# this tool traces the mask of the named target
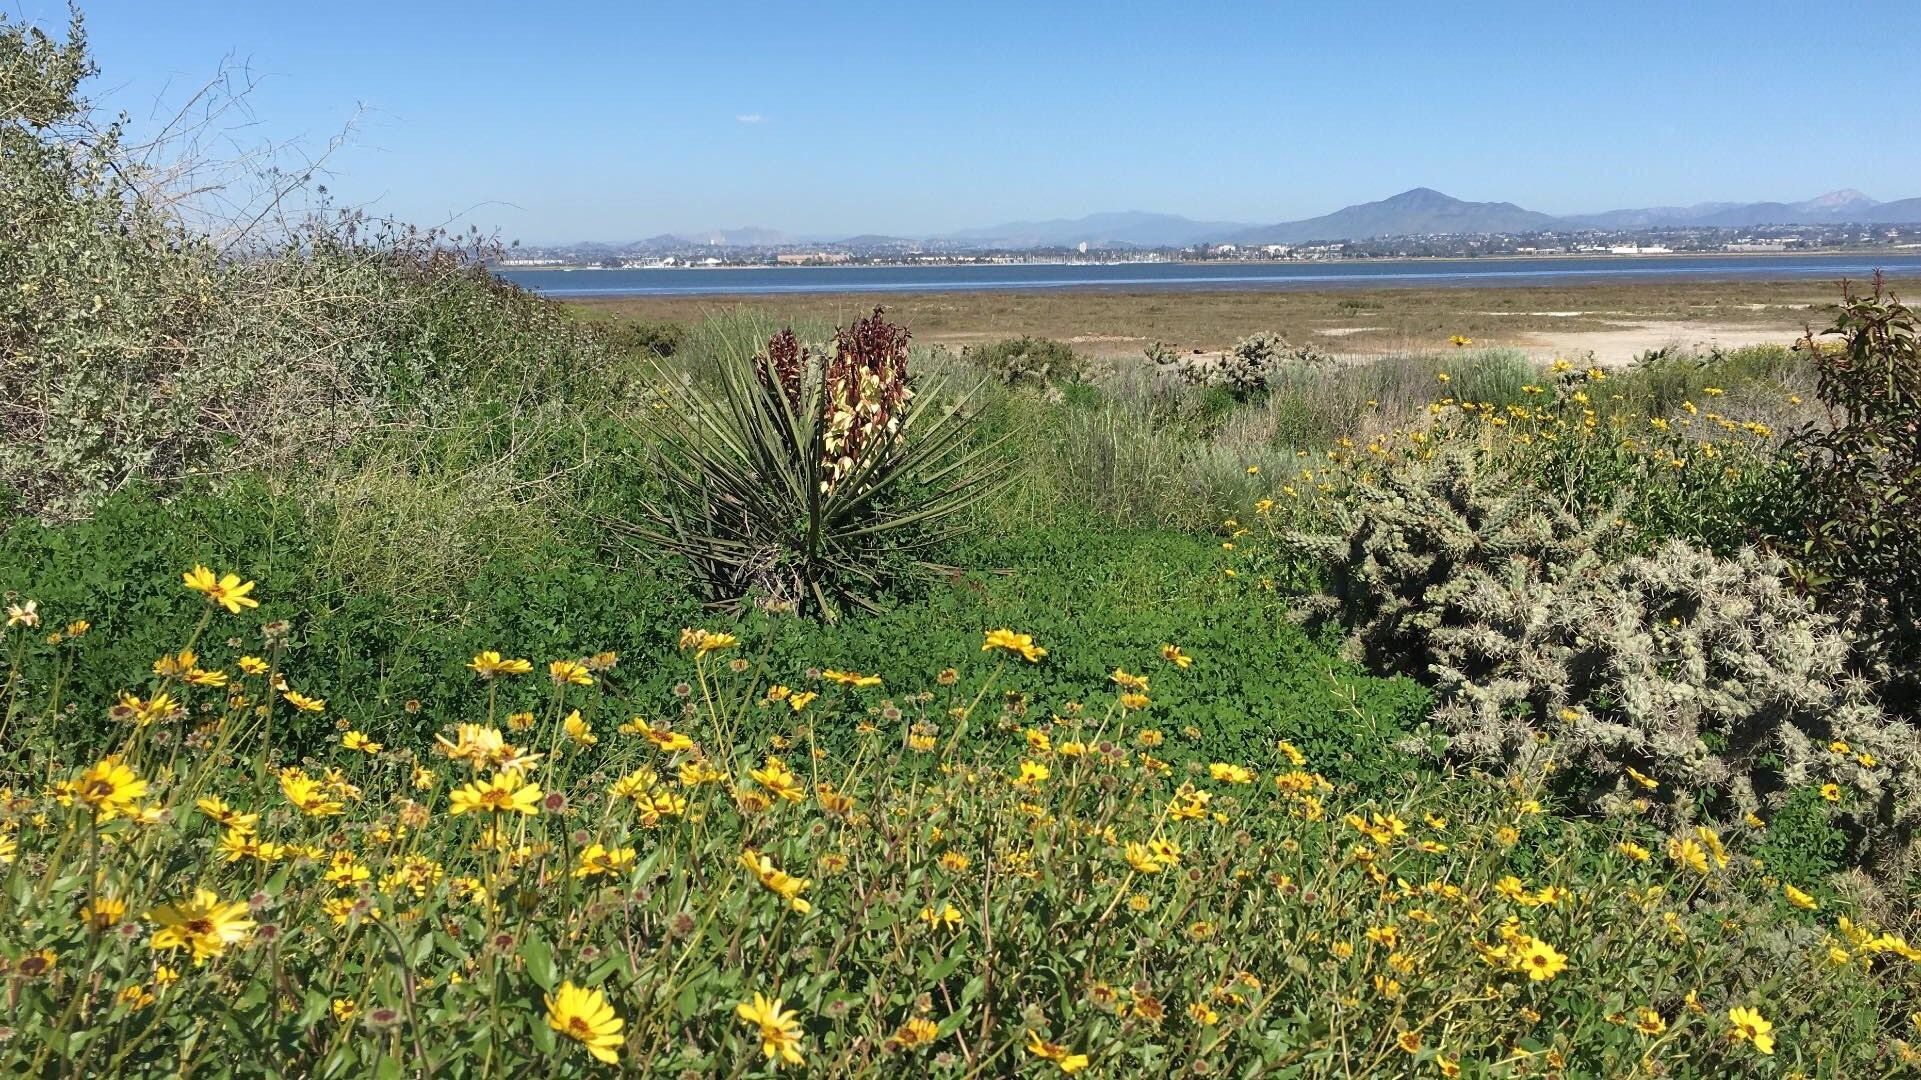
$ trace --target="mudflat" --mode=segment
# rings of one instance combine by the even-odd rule
[[[1310,292],[1086,291],[783,295],[739,297],[629,297],[568,300],[587,317],[691,322],[736,307],[754,308],[783,321],[842,323],[880,303],[921,342],[959,347],[1027,335],[1063,340],[1094,356],[1132,356],[1157,339],[1181,351],[1216,351],[1254,332],[1273,331],[1336,354],[1373,355],[1446,349],[1457,334],[1477,344],[1514,346],[1541,357],[1588,354],[1604,364],[1622,364],[1651,349],[1791,343],[1810,326],[1823,330],[1840,295],[1840,283],[1802,280],[1403,289]],[[1921,294],[1921,279],[1892,283],[1899,294]]]

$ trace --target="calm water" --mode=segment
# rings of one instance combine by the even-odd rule
[[[1041,289],[1116,289],[1138,291],[1338,289],[1423,286],[1490,287],[1573,283],[1867,278],[1877,267],[1892,277],[1921,277],[1921,251],[1857,255],[1619,256],[1423,260],[1329,263],[1172,263],[1115,265],[1043,264],[905,267],[804,267],[720,269],[560,270],[510,269],[498,271],[507,280],[554,297],[713,296],[802,293],[989,291]]]

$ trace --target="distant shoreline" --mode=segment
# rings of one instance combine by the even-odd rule
[[[1794,253],[1750,252],[1707,255],[1677,253],[1561,256],[1402,257],[1382,259],[1102,263],[1060,262],[803,266],[684,267],[578,270],[555,268],[499,268],[495,272],[503,279],[555,299],[698,296],[747,298],[803,294],[1010,293],[1127,291],[1175,294],[1202,291],[1366,291],[1387,288],[1512,288],[1531,285],[1733,281],[1811,281],[1864,278],[1879,268],[1896,277],[1921,278],[1921,250],[1866,249]],[[717,269],[736,271],[722,275],[697,272]]]
[[[1038,259],[1030,260],[930,262],[906,261],[801,264],[711,264],[683,263],[670,266],[607,267],[593,264],[531,266],[488,265],[491,272],[633,272],[645,270],[699,271],[785,271],[873,269],[947,269],[977,267],[1050,266],[1291,266],[1420,263],[1456,261],[1489,262],[1553,259],[1650,260],[1698,258],[1778,258],[1802,256],[1867,256],[1885,252],[1899,258],[1921,255],[1921,246],[1893,247],[1872,245],[1849,247],[1800,248],[1775,251],[1690,252],[1686,251],[1619,253],[1605,252],[1581,252],[1546,254],[1503,253],[1483,255],[1402,255],[1371,257],[1336,257],[1305,259],[1219,259],[1195,260],[1169,259],[1145,260]]]

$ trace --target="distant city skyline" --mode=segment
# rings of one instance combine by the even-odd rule
[[[1885,201],[1921,195],[1921,70],[1887,61],[1838,62],[1796,44],[1825,40],[1822,17],[1799,5],[1753,3],[1546,5],[1378,6],[1361,18],[1342,6],[1003,4],[926,8],[876,4],[549,5],[344,0],[324,6],[100,0],[83,4],[101,76],[89,89],[101,105],[130,112],[136,134],[232,58],[264,79],[249,103],[252,124],[229,133],[241,145],[295,140],[314,151],[357,116],[351,140],[329,159],[325,181],[339,202],[418,223],[465,222],[529,243],[617,240],[758,226],[798,236],[933,235],[1000,224],[1134,210],[1264,224],[1306,218],[1418,187],[1560,215],[1715,201],[1797,201],[1848,187]],[[1921,16],[1914,4],[1872,3],[1848,9],[1846,26],[1892,42],[1915,39]],[[53,0],[12,0],[9,14],[60,31],[66,8]]]

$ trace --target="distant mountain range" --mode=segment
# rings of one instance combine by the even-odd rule
[[[1505,202],[1467,202],[1428,188],[1416,188],[1381,201],[1350,206],[1321,217],[1246,229],[1233,233],[1227,240],[1241,245],[1292,244],[1443,233],[1527,233],[1559,228],[1559,219]]]
[[[1853,189],[1844,189],[1796,203],[1703,203],[1690,206],[1616,210],[1597,214],[1571,216],[1563,220],[1573,224],[1601,228],[1630,228],[1676,226],[1742,227],[1758,225],[1873,224],[1909,224],[1921,221],[1921,197],[1881,203]]]
[[[1266,225],[1192,219],[1176,215],[1135,211],[1098,213],[1079,218],[1014,222],[919,239],[948,246],[1007,249],[1075,246],[1156,248],[1211,244],[1257,245],[1352,241],[1436,234],[1529,233],[1586,229],[1617,230],[1672,227],[1738,228],[1775,225],[1921,224],[1921,196],[1883,203],[1848,188],[1799,202],[1704,203],[1683,207],[1654,207],[1560,216],[1528,210],[1510,202],[1469,202],[1422,186],[1376,202],[1353,205],[1319,217]],[[768,228],[747,227],[702,233],[655,236],[632,246],[651,249],[697,246],[768,247],[813,243],[870,247],[913,242],[906,238],[868,235],[843,240],[803,239]]]

